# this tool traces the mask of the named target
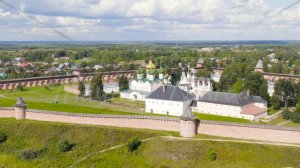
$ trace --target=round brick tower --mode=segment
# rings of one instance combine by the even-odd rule
[[[191,111],[190,106],[189,108],[185,110],[183,114],[180,118],[180,136],[185,137],[194,137],[196,134],[196,120]]]
[[[15,112],[15,116],[16,120],[20,120],[25,119],[26,111],[25,113],[26,109],[26,105],[24,101],[20,96],[17,100],[16,104],[14,108]]]

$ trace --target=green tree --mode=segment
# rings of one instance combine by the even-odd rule
[[[220,82],[220,91],[229,91],[232,85],[239,80],[241,80],[247,76],[249,74],[250,74],[253,68],[251,67],[253,66],[245,63],[233,63],[229,65],[228,65],[224,70],[221,77]]]
[[[102,74],[97,74],[94,76],[93,77],[91,81],[91,98],[94,100],[103,100],[105,94],[103,88]]]
[[[119,91],[123,91],[129,89],[129,82],[126,76],[121,76],[119,79]]]
[[[142,142],[142,140],[141,142],[138,138],[134,137],[135,138],[130,139],[127,144],[127,148],[129,152],[132,152],[138,149]]]
[[[78,89],[80,93],[79,92],[79,96],[82,96],[83,97],[85,93],[85,86],[83,81],[79,81],[78,85]]]
[[[239,93],[243,91],[244,89],[243,81],[242,80],[238,80],[231,86],[230,91],[230,92],[235,93]]]
[[[252,95],[260,96],[266,100],[269,100],[268,90],[268,86],[267,82],[264,78],[262,74],[259,72],[253,72],[249,74],[245,80],[245,89],[248,89]]]
[[[275,89],[273,96],[274,96],[278,98],[283,102],[284,102],[284,106],[287,108],[288,106],[296,103],[297,99],[297,92],[296,85],[290,81],[282,79],[279,79],[275,84],[274,91]]]

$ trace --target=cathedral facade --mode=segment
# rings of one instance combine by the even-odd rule
[[[129,85],[129,89],[121,92],[120,95],[121,98],[129,99],[134,100],[145,101],[145,97],[161,86],[163,85],[163,83],[167,84],[168,80],[166,79],[167,75],[164,75],[164,68],[156,69],[156,65],[150,60],[148,64],[145,67],[145,69],[139,69],[137,72],[136,79],[130,81]],[[158,73],[158,77],[156,77],[157,72]]]

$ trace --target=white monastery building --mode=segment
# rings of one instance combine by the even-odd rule
[[[137,78],[134,80],[130,81],[129,85],[129,89],[121,92],[120,95],[121,98],[129,99],[134,100],[145,101],[145,97],[149,95],[152,92],[161,86],[162,86],[163,82],[168,83],[167,79],[164,78],[168,76],[164,74],[164,70],[161,68],[156,70],[156,65],[152,63],[151,59],[148,64],[146,66],[146,77],[144,77],[144,74],[143,69],[138,70],[137,73]],[[159,74],[158,78],[154,77],[156,72],[160,73]]]
[[[189,69],[186,75],[183,69],[182,73],[178,86],[182,89],[190,94],[192,94],[195,98],[197,100],[206,93],[213,90],[213,87],[211,82],[209,78],[197,77],[195,75],[195,70],[193,69]]]
[[[191,111],[191,105],[193,101],[193,96],[192,96],[177,86],[167,86],[163,85],[146,97],[145,107],[145,111],[150,113],[163,114],[177,116],[181,116],[185,113],[183,112],[187,112]]]
[[[263,99],[259,96],[252,96],[247,93],[243,92],[239,94],[219,92],[207,92],[204,96],[200,98],[197,102],[193,104],[193,110],[197,112],[210,114],[217,115],[233,117],[246,119],[251,120],[256,120],[262,117],[267,116],[267,101]]]

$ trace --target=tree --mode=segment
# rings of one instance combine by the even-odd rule
[[[197,77],[201,77],[210,78],[211,74],[209,71],[203,70],[201,69],[197,71],[196,75]]]
[[[127,144],[127,148],[129,152],[132,152],[138,149],[142,142],[142,140],[141,142],[138,138],[134,137],[135,138],[130,139]]]
[[[129,89],[129,82],[126,76],[121,76],[119,79],[119,91],[123,91]]]
[[[267,82],[264,78],[262,74],[259,72],[253,72],[249,74],[245,80],[245,89],[248,89],[252,95],[260,96],[266,100],[268,101],[269,99],[268,90],[268,86]]]
[[[105,95],[103,89],[103,87],[102,74],[97,74],[94,76],[93,77],[91,81],[91,98],[94,100],[99,100],[103,99],[104,95]]]
[[[279,79],[275,84],[274,90],[275,90],[274,94],[272,95],[278,98],[282,101],[284,102],[286,108],[290,105],[295,104],[297,100],[297,94],[296,85],[294,84],[290,81],[282,79]]]
[[[85,86],[83,81],[79,81],[78,85],[78,89],[80,93],[79,92],[79,96],[83,97],[85,94]]]
[[[241,80],[236,81],[232,86],[231,85],[230,92],[235,93],[239,93],[243,91],[244,90],[243,81]]]
[[[252,66],[245,63],[233,63],[229,65],[224,69],[224,70],[221,77],[220,82],[220,91],[225,91],[225,92],[229,91],[232,85],[239,80],[241,80],[247,76],[247,75],[251,73],[252,69]]]

